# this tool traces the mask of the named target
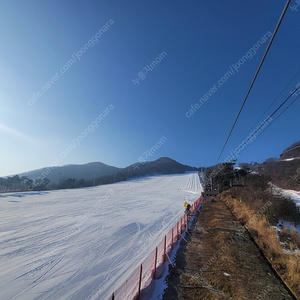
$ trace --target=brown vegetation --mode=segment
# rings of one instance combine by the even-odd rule
[[[281,242],[284,244],[285,248],[290,250],[293,251],[300,249],[300,235],[294,230],[293,230],[289,227],[284,226],[282,229],[279,233],[279,237]]]
[[[259,171],[266,176],[270,177],[273,182],[282,188],[289,189],[300,190],[300,158],[289,161],[279,161],[267,162],[259,166]]]
[[[263,175],[256,175],[248,174],[244,179],[245,186],[242,188],[234,188],[230,189],[230,194],[232,197],[242,201],[244,203],[248,204],[251,209],[256,212],[265,215],[267,219],[272,225],[276,225],[277,222],[282,219],[290,222],[296,225],[300,223],[300,213],[298,208],[292,200],[288,199],[284,199],[280,197],[275,196],[272,194],[268,184],[269,178]],[[266,206],[265,210],[262,208]]]
[[[176,260],[176,268],[170,267],[170,273],[167,280],[169,286],[164,295],[163,300],[197,300],[201,299],[208,300],[214,299],[219,300],[254,300],[294,299],[288,292],[259,250],[246,230],[234,216],[222,200],[224,196],[220,195],[211,201],[209,197],[205,198],[203,206],[192,234],[186,236],[188,243],[184,240],[181,247],[177,253]],[[246,213],[244,216],[245,220],[249,219]],[[232,199],[228,193],[227,199]]]
[[[268,219],[268,217],[273,210],[272,208],[273,202],[272,196],[269,196],[271,200],[265,201],[261,198],[253,198],[252,205],[249,201],[244,202],[232,197],[230,191],[223,193],[222,198],[234,214],[246,227],[262,251],[273,267],[297,297],[300,299],[300,288],[299,284],[300,280],[300,262],[299,255],[284,252],[278,238],[276,229],[272,227]],[[299,234],[290,230],[289,233],[289,237],[291,241],[290,245],[293,251],[297,247],[299,239]],[[256,190],[252,194],[260,192]]]

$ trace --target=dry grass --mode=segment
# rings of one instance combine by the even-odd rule
[[[287,272],[285,276],[286,277],[286,281],[291,283],[292,288],[297,292],[297,296],[299,300],[299,292],[300,286],[299,288],[300,278],[300,254],[298,254],[293,256],[288,257],[287,264],[288,262],[288,268]]]
[[[289,227],[285,227],[287,226],[283,227],[280,233],[280,238],[289,245],[290,250],[294,251],[298,249],[300,249],[300,237],[299,233]]]
[[[257,200],[255,206],[256,210],[251,207],[251,202],[244,203],[235,198],[231,197],[230,192],[224,192],[221,197],[234,214],[248,230],[273,267],[298,298],[300,300],[300,288],[299,284],[300,280],[300,255],[285,253],[280,245],[277,234],[277,230],[272,227],[267,220],[265,214],[268,210],[268,204],[261,202],[262,206],[257,211]],[[299,234],[290,229],[285,229],[283,234],[287,235],[290,240],[291,250],[299,249],[300,241]]]

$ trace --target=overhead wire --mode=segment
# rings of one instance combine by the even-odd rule
[[[265,130],[261,132],[261,134],[259,136],[264,132],[282,115],[290,106],[296,102],[296,100],[300,97],[300,93],[284,110],[268,125],[270,126],[267,126]],[[271,116],[275,114],[273,112],[273,114]]]
[[[258,75],[267,55],[276,35],[281,24],[285,14],[291,1],[292,0],[287,0],[287,1],[276,26],[269,43],[266,49],[262,59],[256,72],[245,97],[237,115],[229,133],[222,149],[217,160],[216,165],[217,165],[231,135],[240,115],[246,102]]]
[[[280,113],[273,121],[272,118],[278,111],[291,97],[297,93],[297,91],[300,91],[300,86],[294,90],[277,108],[267,119],[272,121],[264,130],[260,132],[261,128],[265,127],[265,123],[263,123],[259,126],[257,127],[255,132],[258,132],[258,134],[256,134],[255,139],[256,139],[263,134],[262,133],[266,131],[282,114],[293,104],[294,104],[299,97],[300,97],[300,92],[299,95]]]
[[[300,86],[298,87],[284,100],[275,111],[271,114],[269,118],[272,118],[275,114],[288,100],[299,90],[300,90]],[[285,108],[284,112],[286,110]]]
[[[268,118],[268,119],[272,119],[272,118],[286,102],[295,94],[299,91],[300,92],[300,86],[298,86],[277,108],[276,109]],[[267,128],[268,128],[284,113],[291,105],[295,103],[298,98],[300,97],[300,93],[299,94],[283,111],[262,131],[258,134],[257,133],[256,138],[260,136],[263,132],[265,132]],[[261,124],[256,130],[256,132],[259,132],[260,130],[264,125],[265,124]],[[214,173],[215,170],[217,165],[216,164],[212,173]]]
[[[260,117],[258,119],[247,133],[243,138],[243,141],[245,137],[249,135],[249,134],[253,129],[256,125],[262,118],[266,113],[273,105],[277,100],[283,93],[286,89],[293,81],[299,74],[300,73],[300,69],[296,74],[282,90],[279,94],[273,101]]]

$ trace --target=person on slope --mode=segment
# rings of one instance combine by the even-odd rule
[[[185,215],[186,213],[189,217],[191,213],[190,210],[190,204],[186,202],[184,204],[185,211]]]

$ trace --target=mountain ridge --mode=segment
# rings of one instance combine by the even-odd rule
[[[42,168],[29,171],[17,174],[21,177],[25,176],[33,180],[38,177],[47,177],[51,183],[56,183],[64,179],[71,178],[78,180],[82,179],[89,180],[95,177],[108,175],[119,171],[121,168],[114,167],[101,162],[91,162],[84,164],[70,164],[61,166],[47,167]]]
[[[5,191],[13,190],[26,189],[26,185],[29,190],[65,189],[68,188],[76,188],[107,184],[121,181],[125,181],[132,178],[162,174],[181,174],[187,171],[198,171],[198,168],[184,165],[168,157],[162,157],[152,161],[140,161],[123,168],[119,168],[107,165],[101,162],[92,162],[80,165],[78,164],[70,164],[62,166],[46,167],[17,174],[12,176],[2,177],[0,179],[0,188]]]
[[[299,158],[300,156],[300,141],[297,142],[293,144],[289,147],[284,150],[280,155],[280,160],[296,158]]]
[[[103,176],[96,179],[95,183],[96,185],[107,184],[121,181],[125,181],[128,179],[138,177],[153,175],[162,174],[181,174],[187,171],[198,171],[198,168],[184,165],[168,157],[161,157],[156,160],[152,161],[138,162],[130,165],[122,169],[118,172],[112,175]]]

